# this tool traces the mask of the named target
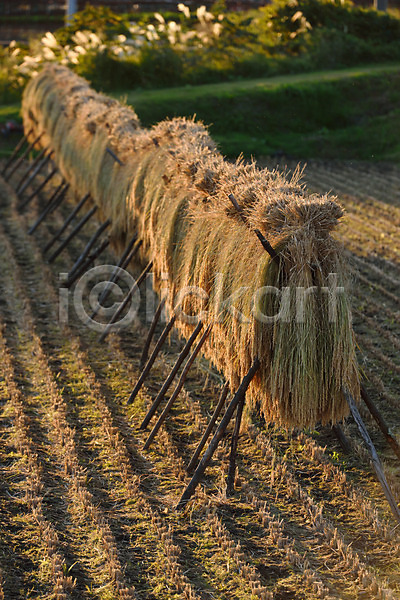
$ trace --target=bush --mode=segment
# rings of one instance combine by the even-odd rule
[[[140,75],[141,85],[148,87],[160,87],[174,85],[178,85],[183,82],[183,57],[181,53],[174,50],[169,43],[153,47],[149,47],[145,46],[142,50],[140,56]]]
[[[90,80],[95,87],[106,91],[139,87],[159,87],[220,81],[236,78],[264,77],[281,73],[308,71],[318,68],[337,68],[400,59],[400,19],[371,10],[360,8],[347,1],[325,0],[274,0],[270,5],[244,12],[223,14],[224,6],[223,0],[219,0],[210,12],[203,5],[192,14],[187,6],[178,3],[179,13],[166,19],[158,13],[144,15],[134,22],[104,7],[96,8],[89,6],[75,16],[72,24],[31,42],[29,49],[15,44],[2,51],[3,59],[0,69],[0,97],[14,97],[20,93],[26,79],[37,72],[43,62],[58,61],[69,66]]]
[[[390,15],[359,7],[348,1],[322,0],[275,0],[271,5],[259,10],[263,15],[262,23],[265,29],[269,29],[276,36],[280,46],[287,53],[296,55],[311,52],[321,64],[332,50],[329,63],[334,63],[335,57],[338,56],[338,64],[357,64],[361,61],[386,59],[394,50],[394,57],[398,56],[400,44],[400,20]],[[353,52],[354,58],[343,59]]]

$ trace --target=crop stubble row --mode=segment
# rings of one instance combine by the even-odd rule
[[[86,482],[100,470],[102,480],[118,506],[117,517],[107,515],[116,530],[120,528],[119,520],[123,521],[131,544],[135,548],[135,533],[139,547],[147,544],[153,554],[152,558],[147,557],[148,582],[143,582],[133,568],[128,567],[127,572],[135,582],[140,597],[146,587],[156,589],[157,575],[161,580],[158,593],[165,597],[179,590],[187,597],[195,597],[202,584],[214,594],[220,593],[223,579],[224,550],[217,535],[221,525],[224,537],[228,534],[221,515],[230,514],[222,493],[210,497],[200,493],[191,516],[195,523],[193,534],[184,532],[185,523],[170,510],[182,489],[180,482],[185,477],[182,456],[186,459],[189,453],[185,445],[187,433],[182,415],[187,410],[194,410],[198,417],[192,428],[198,436],[204,423],[205,408],[191,391],[185,393],[179,406],[174,412],[177,419],[166,424],[154,450],[143,460],[138,452],[142,438],[133,431],[150,400],[148,387],[139,398],[139,407],[129,410],[113,401],[111,393],[121,386],[128,390],[135,378],[137,371],[127,350],[128,343],[134,343],[135,332],[111,337],[101,354],[92,348],[93,336],[81,331],[67,334],[43,317],[43,298],[50,311],[56,300],[56,285],[51,286],[39,266],[33,276],[29,259],[30,252],[40,266],[40,254],[36,245],[25,235],[26,223],[13,209],[8,216],[9,227],[5,235],[18,249],[16,260],[21,271],[19,293],[23,294],[25,306],[31,303],[32,331],[37,330],[35,343],[40,345],[39,336],[45,341],[37,362],[38,373],[46,373],[45,385],[51,387],[54,383],[56,365],[61,374],[56,382],[55,393],[60,402],[65,401],[63,387],[70,386],[67,401],[71,411],[62,415],[69,443],[77,437],[77,460],[87,469]],[[341,488],[329,472],[330,459],[320,462],[320,451],[315,453],[315,475],[309,467],[309,456],[301,451],[289,460],[282,452],[282,433],[272,435],[274,447],[273,458],[258,467],[254,458],[259,452],[259,434],[253,435],[244,443],[240,468],[241,477],[251,484],[244,484],[239,496],[243,513],[249,510],[248,523],[254,521],[265,501],[277,515],[277,523],[283,523],[286,530],[279,533],[287,548],[285,556],[280,558],[282,573],[288,561],[295,574],[293,582],[287,576],[277,577],[270,589],[278,596],[287,585],[310,582],[310,593],[320,598],[329,593],[335,594],[334,578],[321,566],[335,559],[336,568],[349,578],[341,597],[355,597],[356,589],[379,592],[386,565],[367,565],[361,575],[349,569],[347,553],[354,552],[364,569],[363,560],[377,564],[380,552],[394,567],[398,541],[390,536],[390,526],[382,523],[379,491],[376,495],[379,509],[354,510],[354,518],[359,523],[347,523],[342,527],[334,504],[329,501],[316,502],[311,495],[315,493],[320,500],[319,489],[324,482],[327,496],[331,485],[331,498],[339,493],[349,509],[352,502],[369,503],[360,492],[354,497],[347,489],[346,479]],[[240,560],[249,565],[249,570],[241,568],[236,560],[236,574],[228,566],[224,576],[234,581],[237,576],[238,588],[226,590],[227,597],[245,597],[247,585],[261,598],[266,594],[266,578],[261,575],[276,541],[276,527],[263,517],[270,536],[260,535],[255,545],[258,549],[257,572],[253,573],[252,557],[254,545],[243,537],[243,526],[230,535]],[[320,514],[322,506],[327,511],[333,522],[324,517],[328,533],[322,533],[324,543],[311,552],[311,569],[308,556],[302,557],[294,546],[309,542],[312,528],[306,523],[310,516]],[[366,536],[370,523],[376,531],[375,541],[370,546],[368,556],[364,556],[361,540],[359,553],[347,548],[355,530],[362,526],[364,530],[360,537]],[[169,566],[164,589],[160,570],[155,566],[157,554],[161,549]],[[207,541],[215,539],[212,562],[207,557],[206,548],[202,556],[199,532],[205,532]],[[297,494],[291,492],[299,471],[311,475],[305,492],[303,478]],[[100,579],[90,560],[86,560],[95,589],[101,587]],[[167,357],[160,364],[149,384],[166,373]],[[104,524],[103,547],[109,531],[104,515],[100,512],[93,520]],[[210,480],[222,485],[223,481],[217,464],[212,471]],[[33,301],[26,287],[26,277],[35,279]],[[185,564],[186,554],[182,557],[180,544],[186,552],[189,545],[194,563]],[[100,496],[96,500],[96,508],[101,511],[101,505],[110,506]],[[90,493],[84,483],[82,508]],[[131,512],[141,515],[137,523],[127,516]],[[227,450],[223,447],[218,457],[226,462]],[[139,497],[140,510],[133,509],[129,501],[137,502]],[[323,582],[309,573],[321,571]],[[14,353],[20,352],[19,346],[9,341]],[[125,544],[118,538],[115,542],[118,551]],[[117,592],[118,578],[109,575]],[[81,399],[73,404],[74,389]],[[122,560],[129,556],[129,549],[124,548]],[[292,517],[300,506],[298,521]],[[21,355],[20,361],[27,359],[27,353]],[[77,336],[71,341],[65,342],[72,335]],[[185,581],[186,570],[191,580]],[[164,481],[156,481],[159,473]],[[34,295],[40,290],[41,299]],[[371,481],[369,487],[377,487]]]

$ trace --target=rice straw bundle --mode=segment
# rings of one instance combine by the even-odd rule
[[[103,217],[112,219],[111,241],[120,248],[136,230],[142,242],[142,258],[154,261],[155,289],[159,291],[168,280],[167,304],[172,311],[178,304],[187,315],[200,315],[205,324],[214,323],[204,353],[235,387],[248,370],[255,355],[259,357],[261,366],[248,391],[247,400],[250,407],[259,406],[267,421],[300,427],[341,419],[348,411],[341,387],[345,384],[355,398],[359,398],[359,382],[348,297],[345,293],[333,294],[333,284],[346,285],[346,272],[341,245],[330,235],[344,212],[332,197],[309,195],[299,183],[299,172],[290,179],[276,171],[261,170],[253,165],[227,163],[216,149],[204,126],[191,120],[177,119],[162,122],[148,130],[142,129],[134,111],[92,90],[85,81],[61,66],[48,65],[27,87],[22,101],[25,130],[33,129],[32,137],[44,130],[47,136],[40,143],[49,143],[55,152],[60,170],[79,195],[90,192]],[[279,260],[272,260],[255,235],[254,228],[260,230],[279,254]],[[228,199],[231,192],[239,200],[248,226],[244,224]],[[185,338],[193,331],[194,324],[182,318],[177,320],[180,331]],[[113,150],[125,165],[118,165],[106,151],[107,146]]]

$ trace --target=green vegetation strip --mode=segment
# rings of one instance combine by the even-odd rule
[[[167,117],[195,115],[210,126],[211,135],[219,144],[224,154],[234,156],[240,153],[258,156],[279,153],[300,157],[371,159],[397,160],[400,156],[400,112],[398,108],[400,97],[400,64],[309,73],[275,77],[271,78],[146,91],[132,91],[123,96],[127,103],[134,107],[144,126],[149,126]]]
[[[295,158],[312,158],[374,160],[400,160],[400,64],[390,65],[278,76],[269,78],[152,90],[137,90],[126,92],[122,96],[126,102],[134,107],[144,126],[148,127],[167,117],[195,115],[209,125],[212,137],[218,142],[223,153],[231,157],[242,153],[246,156],[282,154]],[[0,105],[0,122],[18,118],[20,108],[18,104]],[[18,136],[0,137],[0,156],[8,155],[16,143]]]

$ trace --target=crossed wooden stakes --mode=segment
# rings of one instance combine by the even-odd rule
[[[259,357],[254,357],[253,362],[230,401],[216,430],[201,459],[200,456],[210,437],[229,395],[229,381],[223,385],[218,401],[204,433],[187,467],[188,473],[194,473],[177,505],[177,509],[184,508],[192,496],[236,412],[235,422],[232,435],[228,472],[226,481],[228,497],[233,493],[236,468],[236,456],[243,409],[247,390],[260,365]],[[15,190],[21,201],[19,208],[23,210],[44,191],[48,184],[59,171],[56,165],[54,149],[44,147],[27,167],[24,162],[39,143],[45,132],[38,134],[31,143],[27,143],[33,132],[32,128],[21,138],[0,173],[6,181],[10,181],[20,167],[25,166],[23,175],[15,185]],[[142,430],[146,429],[159,408],[182,366],[182,372],[170,397],[153,427],[144,445],[144,451],[150,447],[182,389],[189,372],[212,330],[212,324],[207,325],[200,321],[185,344],[149,409],[140,426]],[[49,262],[54,261],[97,212],[97,207],[87,192],[68,215],[63,223],[43,249],[45,256],[52,250],[48,258]],[[140,364],[140,375],[127,401],[131,405],[144,384],[161,350],[177,320],[176,312],[171,316],[150,353],[152,341],[166,302],[165,298],[159,302],[144,343]],[[84,274],[109,245],[109,238],[99,240],[113,223],[108,219],[100,224],[71,268],[63,285],[69,288]],[[400,511],[386,479],[381,462],[354,400],[347,389],[343,387],[343,393],[369,453],[373,467],[395,518],[400,522]],[[94,318],[111,292],[121,270],[127,268],[137,253],[142,243],[135,233],[129,240],[99,298],[90,318]],[[70,185],[62,176],[61,181],[46,202],[35,222],[29,228],[28,233],[33,234],[38,228],[67,198]],[[118,319],[153,266],[151,260],[130,289],[100,336],[99,342],[103,342],[109,333],[117,328]],[[362,384],[361,396],[390,446],[400,460],[400,446],[391,433],[382,415]],[[252,229],[263,247],[270,255],[272,260],[279,262],[279,256],[260,230]],[[344,450],[348,452],[351,446],[339,424],[335,424],[332,428]],[[242,208],[231,193],[228,197],[246,226],[250,228]],[[106,148],[107,153],[120,167],[125,165],[111,148]],[[34,182],[45,170],[49,171],[42,178],[39,185],[33,189]],[[85,205],[90,205],[89,210],[76,222],[77,217]],[[62,239],[70,225],[73,229]],[[33,188],[27,196],[23,197],[24,192]]]

